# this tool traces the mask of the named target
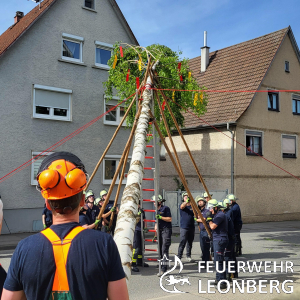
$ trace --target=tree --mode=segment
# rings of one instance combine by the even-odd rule
[[[133,46],[126,44],[115,43],[111,59],[107,62],[110,67],[108,80],[104,84],[106,90],[105,94],[110,100],[114,93],[121,99],[127,98],[130,95],[135,94],[137,87],[137,82],[146,83],[144,89],[139,89],[140,93],[142,90],[141,112],[139,117],[135,134],[135,139],[130,167],[127,178],[127,183],[122,196],[120,209],[114,238],[119,250],[127,279],[129,279],[131,272],[130,267],[133,239],[136,221],[138,204],[141,194],[141,190],[147,135],[149,124],[149,112],[151,105],[154,102],[152,98],[152,87],[159,88],[163,88],[169,104],[180,126],[184,126],[184,117],[183,112],[187,109],[192,109],[196,115],[201,115],[206,111],[207,97],[203,90],[205,88],[199,86],[189,70],[188,65],[188,59],[179,59],[180,53],[175,52],[165,46],[156,44],[146,47]],[[160,112],[158,105],[154,105],[154,115],[161,131],[166,135],[166,130]],[[127,126],[131,127],[134,123],[136,115],[135,105],[129,113],[127,120]],[[170,129],[176,128],[169,111],[165,110],[164,112]],[[158,93],[156,97],[162,97]]]

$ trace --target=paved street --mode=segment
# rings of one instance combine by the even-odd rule
[[[209,294],[207,285],[208,281],[215,279],[215,273],[199,273],[198,268],[196,263],[183,263],[183,270],[180,274],[181,278],[188,278],[191,285],[185,283],[184,285],[176,284],[176,288],[181,291],[186,292],[185,294],[174,294],[163,291],[160,287],[160,281],[156,274],[158,271],[154,262],[150,262],[150,268],[141,268],[141,272],[133,274],[130,281],[129,291],[131,300],[164,299],[187,299],[191,300],[196,299],[250,299],[295,300],[300,298],[300,221],[291,221],[287,222],[250,224],[245,224],[242,231],[243,249],[243,255],[239,259],[240,261],[249,262],[269,261],[277,263],[291,261],[293,264],[293,273],[279,273],[279,268],[276,273],[268,273],[264,272],[258,273],[254,272],[240,273],[238,282],[241,289],[243,280],[245,283],[245,292],[241,293],[237,288],[234,295],[231,288],[229,292],[225,294],[219,293],[215,288],[211,288],[211,292],[216,292],[213,294]],[[7,271],[11,256],[13,251],[9,249],[9,236],[0,236],[0,256],[0,262]],[[179,229],[175,227],[172,239],[171,254],[170,258],[174,261],[174,256],[177,252],[179,241]],[[196,233],[192,256],[195,260],[199,260],[200,256],[199,237]],[[256,280],[257,286],[257,293],[247,293],[246,281],[251,279]],[[286,296],[282,289],[282,283],[286,280],[292,280],[293,284],[285,284],[286,291],[290,291],[290,285],[294,287],[294,292]],[[278,287],[279,294],[273,288],[273,294],[270,294],[270,280],[279,280],[280,284]],[[258,280],[265,280],[266,287],[262,287],[262,291],[268,292],[264,294],[258,292]],[[166,276],[162,281],[164,287],[169,291],[173,290],[174,285],[167,286]],[[178,268],[170,274],[178,277]],[[199,294],[199,280],[201,280],[201,291],[206,293]],[[13,238],[15,242],[23,236],[19,235]],[[252,287],[249,292],[253,291]],[[185,262],[185,258],[181,261]],[[150,245],[149,248],[154,246]]]

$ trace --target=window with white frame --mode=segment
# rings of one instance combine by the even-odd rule
[[[111,125],[119,125],[121,121],[125,114],[125,109],[124,107],[120,105],[116,107],[114,107],[118,104],[117,100],[120,98],[115,97],[111,98],[114,100],[108,102],[105,100],[107,100],[105,96],[104,101],[104,111],[108,113],[103,117],[104,123],[104,124]],[[124,121],[123,126],[126,126],[126,122],[125,123]]]
[[[111,53],[113,48],[113,45],[101,42],[95,41],[96,48],[95,51],[95,65],[104,69],[109,69],[108,62],[108,61],[111,57]]]
[[[91,9],[95,9],[95,5],[94,0],[84,0],[84,7],[90,8]]]
[[[296,158],[296,137],[295,135],[282,135],[282,157],[285,158]]]
[[[37,185],[38,183],[36,179],[38,172],[40,166],[45,157],[53,153],[54,152],[42,153],[43,154],[42,155],[36,158],[34,158],[37,156],[40,154],[41,154],[41,152],[32,152],[32,159],[35,159],[31,165],[31,185]]]
[[[111,184],[116,171],[120,161],[121,156],[117,155],[108,155],[104,158],[103,169],[103,184]],[[125,169],[124,178],[122,184],[126,184],[126,180],[127,174],[129,170],[130,164],[130,159],[128,159]],[[120,183],[119,182],[121,176],[123,165],[120,169],[117,179],[116,183]]]
[[[36,118],[50,119],[54,120],[69,121],[71,120],[71,100],[72,90],[58,88],[39,85],[34,84],[33,89],[33,117]]]
[[[84,38],[76,36],[69,34],[63,33],[62,36],[62,59],[75,62],[82,62],[82,50],[83,46]]]
[[[263,133],[259,131],[254,131],[246,130],[246,155],[258,155],[256,154],[262,155],[262,135]]]

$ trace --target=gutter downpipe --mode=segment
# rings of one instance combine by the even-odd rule
[[[228,130],[231,134],[231,193],[234,194],[234,133],[229,127],[229,123],[227,123],[227,132]]]

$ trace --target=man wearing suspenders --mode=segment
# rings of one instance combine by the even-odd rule
[[[84,166],[78,157],[68,152],[58,152],[50,155],[44,159],[39,169],[37,179],[39,189],[44,197],[47,208],[53,212],[53,225],[39,233],[22,240],[18,245],[13,255],[4,287],[2,298],[8,300],[38,299],[43,300],[87,300],[105,299],[120,300],[129,300],[125,277],[117,247],[110,235],[94,230],[87,230],[79,225],[79,208],[84,205],[84,197],[83,193],[87,180],[86,172]]]

